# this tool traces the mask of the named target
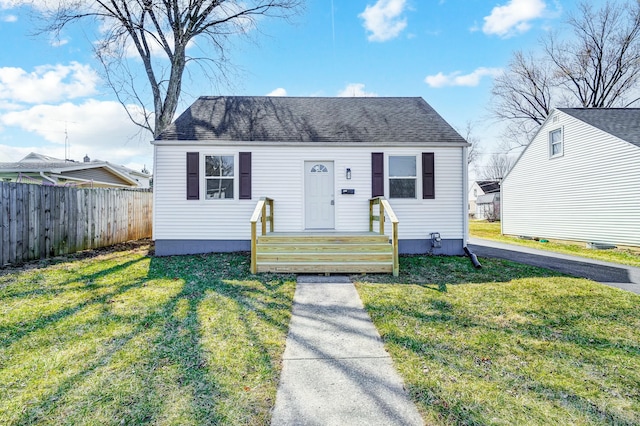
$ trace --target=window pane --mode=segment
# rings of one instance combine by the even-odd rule
[[[233,179],[207,179],[206,198],[209,199],[234,199],[233,188]]]
[[[416,160],[415,156],[391,156],[389,159],[389,177],[403,177],[416,176]]]
[[[389,179],[389,188],[390,198],[415,198],[416,190],[415,191],[416,183],[416,179]]]
[[[559,129],[551,132],[550,136],[551,138],[551,144],[561,142],[561,130]]]
[[[216,156],[205,156],[205,176],[221,176],[220,169],[220,157]]]
[[[221,158],[221,162],[222,176],[234,176],[234,157],[232,156],[223,156],[219,158]]]
[[[561,154],[561,144],[559,143],[555,144],[552,144],[552,155],[556,155]]]

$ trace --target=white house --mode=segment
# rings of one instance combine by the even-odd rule
[[[487,209],[486,205],[478,207],[477,199],[487,194],[500,193],[500,185],[498,181],[488,180],[483,180],[481,181],[475,181],[470,185],[468,197],[469,203],[469,215],[476,219],[485,219],[486,217],[484,213]],[[493,203],[494,197],[485,197],[480,199],[486,204],[485,199],[491,198],[491,202]]]
[[[506,234],[621,245],[640,246],[640,109],[596,109],[562,108],[552,112],[528,145],[502,183],[502,232]]]
[[[399,252],[420,253],[462,254],[467,232],[467,201],[466,152],[469,144],[421,98],[201,97],[154,141],[154,234],[156,255],[230,251],[247,251],[252,249],[250,219],[261,196],[274,199],[274,232],[279,233],[337,233],[370,232],[369,207],[371,197],[385,196],[398,218]],[[432,247],[432,233],[439,233],[437,247]]]

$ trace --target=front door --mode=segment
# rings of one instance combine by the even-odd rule
[[[332,161],[305,161],[304,165],[305,169],[305,229],[334,229],[335,224],[334,211],[334,165]]]

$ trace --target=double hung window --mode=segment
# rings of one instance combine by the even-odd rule
[[[206,199],[234,199],[234,155],[205,155],[205,162]]]
[[[563,140],[562,129],[560,128],[549,132],[549,156],[552,157],[563,156]]]
[[[389,156],[389,198],[416,198],[416,184],[417,180],[416,167],[416,156]]]

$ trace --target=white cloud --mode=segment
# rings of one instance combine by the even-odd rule
[[[345,88],[338,92],[338,97],[376,97],[379,95],[373,92],[365,92],[365,84],[359,83],[349,83]]]
[[[473,87],[479,84],[482,77],[489,76],[494,77],[498,75],[503,71],[499,68],[492,68],[480,67],[473,71],[472,73],[464,75],[459,72],[454,72],[446,75],[441,72],[435,75],[427,76],[424,81],[431,87],[435,88],[439,88],[447,86],[464,86]]]
[[[400,15],[405,11],[406,4],[405,0],[378,0],[373,6],[367,5],[364,11],[358,16],[364,20],[364,26],[367,31],[371,33],[368,37],[368,41],[385,41],[396,37],[407,27],[407,20]]]
[[[52,102],[89,96],[97,93],[98,75],[90,66],[72,62],[68,65],[46,65],[36,67],[34,71],[30,73],[21,68],[11,67],[0,68],[0,101],[6,101],[12,103],[28,103],[33,104],[47,102]]]
[[[275,89],[266,95],[267,96],[271,96],[278,97],[287,96],[287,92],[286,89],[282,88],[277,88]]]
[[[1,19],[3,22],[10,23],[16,22],[18,21],[18,17],[15,15],[6,15],[1,18]]]
[[[65,138],[69,141],[69,158],[80,160],[87,154],[93,159],[98,159],[120,164],[146,164],[150,169],[152,148],[149,142],[152,138],[149,133],[139,133],[139,128],[130,121],[123,108],[118,102],[108,101],[99,101],[91,99],[80,104],[66,103],[58,105],[38,105],[19,111],[13,111],[0,115],[0,125],[5,127],[6,134],[12,126],[39,136],[49,143],[45,147],[23,148],[24,144],[20,144],[21,148],[14,147],[7,151],[22,154],[26,151],[33,151],[58,157],[64,157]],[[16,145],[4,138],[2,142],[11,145]]]
[[[525,32],[531,28],[530,21],[542,16],[546,8],[546,3],[542,0],[510,0],[506,5],[494,7],[490,15],[484,18],[483,32],[486,34],[495,34],[504,37],[509,37],[516,34]]]
[[[64,39],[54,38],[56,39],[52,39],[50,43],[52,47],[60,47],[69,43],[69,39]]]

